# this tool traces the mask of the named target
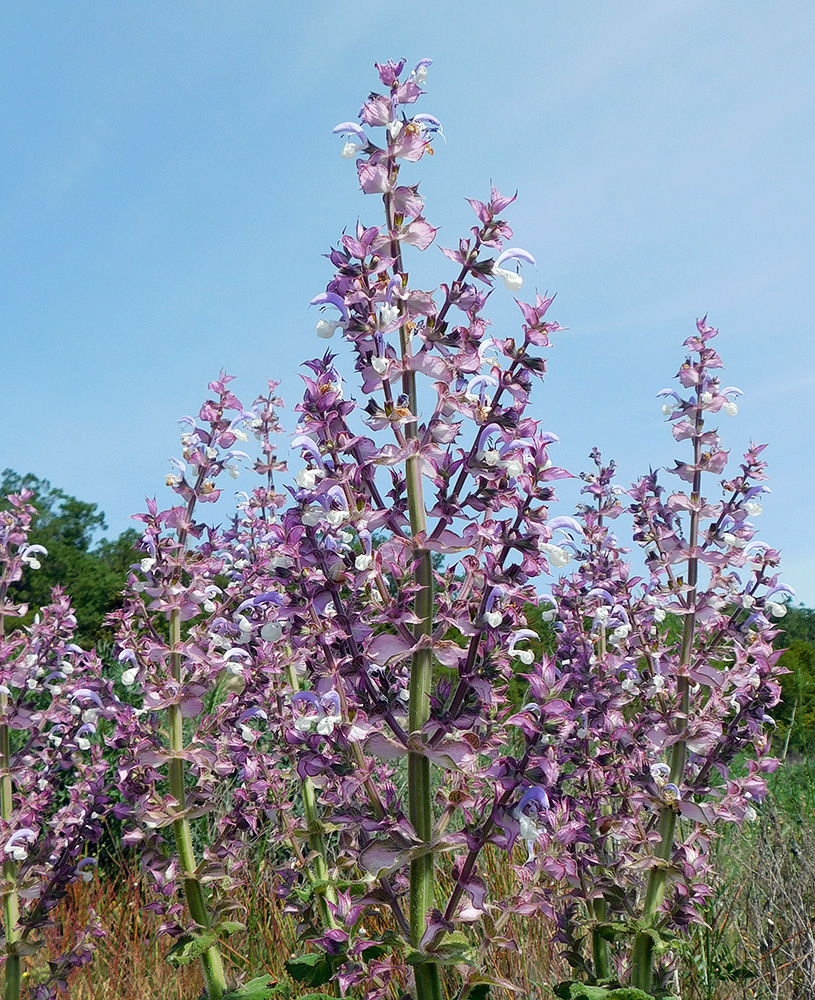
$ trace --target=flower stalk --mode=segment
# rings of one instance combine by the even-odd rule
[[[701,391],[697,388],[693,429],[694,469],[691,488],[691,508],[688,531],[687,592],[686,605],[688,610],[684,617],[679,659],[677,686],[678,716],[677,725],[680,730],[686,728],[689,708],[689,684],[687,674],[693,655],[699,563],[696,553],[699,540],[699,514],[701,483],[703,412],[700,399]],[[660,840],[656,853],[657,864],[650,871],[646,891],[643,912],[643,928],[635,937],[632,955],[632,986],[647,992],[651,992],[653,975],[655,942],[654,924],[667,887],[669,866],[673,851],[678,812],[673,803],[667,803],[661,810],[658,829]],[[680,789],[685,778],[687,756],[687,741],[681,738],[672,747],[670,761],[670,782]]]
[[[184,750],[183,719],[179,705],[173,703],[168,709],[169,746],[172,756],[169,762],[169,791],[177,803],[176,808],[181,815],[173,821],[173,829],[183,881],[184,893],[192,919],[205,932],[211,930],[211,921],[202,884],[196,874],[197,867],[193,848],[190,822],[184,814],[186,807],[185,770],[184,760],[179,756]],[[216,942],[201,954],[201,964],[206,982],[209,1000],[220,1000],[228,990],[220,950]],[[180,614],[178,610],[172,610],[169,623],[172,675],[177,684],[182,682],[180,648],[181,641]]]
[[[306,775],[301,782],[303,806],[308,834],[308,840],[313,856],[314,876],[320,887],[317,896],[318,906],[322,920],[325,926],[332,929],[337,927],[337,922],[328,904],[336,905],[336,894],[329,882],[329,876],[325,840],[319,828],[320,822],[314,784],[311,778]],[[289,684],[293,693],[297,693],[300,689],[290,650],[286,669]]]

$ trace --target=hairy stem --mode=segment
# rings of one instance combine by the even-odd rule
[[[433,571],[430,550],[417,547],[414,575],[417,591],[414,608],[417,619],[416,638],[426,643],[412,654],[408,715],[410,736],[415,741],[423,740],[422,732],[430,717],[430,693],[432,681]],[[408,756],[408,785],[409,817],[417,836],[425,843],[430,843],[433,826],[433,805],[430,762],[425,754],[411,751]],[[426,928],[426,918],[435,901],[435,857],[432,851],[410,863],[409,916],[411,945],[418,949]],[[423,493],[420,456],[415,452],[406,460],[406,484],[411,532],[414,538],[426,532],[426,514]],[[415,976],[418,1000],[442,1000],[442,987],[439,968],[434,962],[416,965]],[[415,419],[406,424],[405,432],[408,444],[418,444],[418,402],[415,372],[406,368],[403,375],[403,392],[407,396],[411,414]],[[388,229],[390,234],[394,274],[405,280],[391,197],[387,192],[383,198]],[[403,363],[410,356],[410,337],[404,321],[400,326],[400,346]],[[395,157],[389,155],[389,172],[394,182],[398,171]],[[404,307],[400,301],[400,310],[404,315]]]
[[[3,881],[9,886],[3,896],[3,921],[7,946],[19,941],[20,933],[18,925],[19,915],[19,900],[16,888],[16,862],[7,855],[2,864]],[[4,724],[0,728],[0,814],[5,822],[10,822],[13,806],[13,795],[11,770],[9,726]],[[5,964],[5,979],[4,1000],[19,1000],[21,985],[21,959],[19,955],[8,954]],[[0,709],[5,710],[8,699],[7,694],[0,694]]]
[[[314,784],[307,775],[301,782],[304,812],[307,828],[309,845],[313,853],[313,868],[315,880],[323,885],[317,896],[318,906],[321,918],[325,926],[330,929],[338,927],[336,921],[329,908],[328,903],[336,904],[336,894],[333,886],[328,885],[328,870],[325,840],[319,829],[319,821]],[[286,670],[290,686],[295,693],[300,689],[292,658],[289,657]]]
[[[660,843],[656,853],[657,862],[650,872],[645,899],[643,915],[644,928],[635,938],[632,960],[632,986],[650,993],[653,974],[654,950],[655,940],[653,926],[666,889],[678,814],[673,804],[667,804],[662,808],[658,828]],[[687,613],[684,618],[679,660],[679,677],[677,683],[679,710],[678,728],[685,729],[689,708],[689,683],[686,673],[691,663],[696,622],[695,608],[697,597],[698,571],[698,558],[693,554],[698,546],[701,478],[701,457],[702,413],[699,388],[697,390],[697,407],[694,425],[694,472],[691,490],[692,509],[690,516],[688,536],[688,570]],[[670,766],[670,781],[680,789],[684,778],[687,758],[687,741],[681,738],[672,746]]]
[[[20,932],[18,927],[19,913],[19,899],[16,888],[16,864],[11,857],[6,856],[2,865],[3,880],[9,887],[3,895],[3,923],[6,942],[8,946],[19,940]],[[13,806],[13,788],[11,770],[10,734],[8,725],[3,723],[0,727],[0,815],[6,823],[10,822]],[[21,956],[8,954],[5,964],[5,979],[4,1000],[19,1000],[21,986]],[[0,608],[4,603],[8,585],[4,566],[3,577],[0,581]],[[0,696],[0,710],[5,718],[9,695],[3,692]],[[0,639],[5,634],[5,617],[0,611]]]
[[[196,875],[196,866],[189,820],[184,814],[186,807],[185,776],[184,760],[174,755],[169,762],[169,778],[170,792],[177,803],[176,808],[181,815],[172,822],[180,866],[183,876],[184,893],[192,920],[206,931],[212,927],[202,884]],[[209,1000],[220,1000],[228,990],[219,946],[215,943],[200,956]],[[179,650],[181,638],[180,611],[172,610],[170,617],[171,668],[174,680],[181,684],[181,658]],[[183,750],[183,722],[180,707],[176,704],[169,707],[169,743],[171,754],[180,754]]]

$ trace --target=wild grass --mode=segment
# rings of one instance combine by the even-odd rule
[[[705,916],[707,925],[694,928],[686,944],[677,952],[678,991],[683,1000],[815,1000],[815,760],[793,759],[771,780],[771,791],[757,822],[727,831],[716,844],[718,880]],[[101,873],[94,883],[74,886],[48,936],[52,954],[71,938],[71,927],[82,926],[89,906],[97,912],[106,932],[91,963],[72,975],[68,995],[73,1000],[196,1000],[202,987],[197,964],[175,970],[163,958],[173,942],[155,935],[161,919],[143,906],[149,901],[134,859],[122,859],[117,874]],[[285,959],[302,948],[295,927],[274,895],[271,868],[259,858],[253,883],[235,895],[247,929],[224,943],[224,956],[232,977],[246,978],[266,972],[281,978]],[[552,984],[570,978],[570,968],[557,953],[554,924],[540,915],[509,920],[504,935],[518,946],[490,951],[491,972],[517,985],[516,997],[552,1000]],[[517,889],[517,875],[501,851],[486,850],[481,870],[497,898],[510,898]],[[34,983],[45,958],[32,960],[27,982]],[[441,874],[440,893],[450,886]],[[511,994],[496,988],[494,998]],[[522,863],[523,847],[514,861]]]

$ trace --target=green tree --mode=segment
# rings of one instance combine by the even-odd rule
[[[782,704],[776,714],[779,722],[779,738],[789,741],[789,749],[810,754],[815,748],[815,610],[802,607],[791,607],[778,625],[782,630],[774,643],[776,649],[785,649],[779,663],[791,672],[782,677]]]
[[[46,548],[49,556],[41,558],[41,570],[25,570],[23,578],[15,588],[15,599],[30,605],[29,619],[41,605],[49,603],[53,586],[61,585],[70,596],[78,621],[77,641],[84,646],[92,645],[105,637],[103,623],[105,615],[117,607],[131,565],[141,557],[135,548],[139,535],[135,529],[128,529],[116,538],[94,542],[95,535],[106,528],[104,516],[96,504],[81,501],[31,474],[21,475],[7,468],[0,479],[0,509],[7,506],[7,495],[29,489],[34,493],[31,502],[38,512],[29,540]]]

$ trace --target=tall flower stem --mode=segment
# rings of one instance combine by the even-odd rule
[[[19,899],[16,888],[16,865],[12,857],[5,857],[2,866],[3,879],[7,887],[3,897],[3,921],[6,944],[11,945],[20,939],[20,932],[18,927],[19,915]],[[0,729],[0,815],[7,824],[11,820],[13,805],[13,789],[11,771],[10,732],[7,724],[1,724]],[[21,986],[21,959],[19,955],[7,954],[5,965],[5,977],[4,1000],[19,1000]],[[0,606],[4,604],[7,588],[5,567],[0,582]],[[0,696],[0,710],[5,718],[9,695],[3,692]],[[4,635],[5,617],[0,611],[0,638]]]
[[[662,808],[658,829],[660,841],[656,854],[657,862],[650,872],[645,898],[643,916],[643,929],[636,935],[632,957],[632,986],[649,993],[652,985],[655,940],[654,931],[655,918],[664,897],[668,878],[668,868],[673,851],[677,812],[671,803]],[[679,704],[679,728],[686,727],[689,708],[689,685],[686,673],[691,663],[696,622],[695,608],[698,579],[698,559],[693,554],[698,548],[702,449],[702,410],[698,391],[694,425],[694,471],[691,493],[693,504],[689,520],[688,543],[689,556],[688,560],[687,601],[689,611],[684,618],[679,660],[679,675],[677,683],[677,697]],[[679,788],[684,780],[687,757],[687,741],[681,738],[672,747],[670,765],[670,781]]]
[[[19,913],[19,901],[16,887],[16,864],[12,858],[6,857],[3,862],[2,869],[3,879],[7,886],[3,899],[3,917],[5,936],[7,945],[12,945],[20,939],[20,932],[18,927]],[[8,725],[4,724],[0,726],[0,814],[7,823],[11,818],[13,805],[10,751],[10,737]],[[19,1000],[21,985],[21,960],[19,955],[8,954],[5,963],[5,981],[4,1000]],[[6,694],[0,694],[0,709],[5,711],[8,699]]]
[[[414,610],[418,622],[415,635],[421,646],[413,653],[410,678],[408,719],[411,741],[423,741],[422,731],[430,718],[430,696],[432,680],[433,573],[431,551],[417,547],[414,574],[417,589]],[[409,819],[418,838],[425,844],[431,841],[433,825],[433,801],[429,758],[421,752],[410,751],[408,755],[408,791]],[[435,904],[435,860],[433,851],[410,862],[409,916],[411,945],[418,949],[425,932],[427,915]],[[411,534],[415,538],[426,533],[426,513],[423,494],[420,457],[415,451],[406,460],[406,484]],[[434,963],[421,963],[414,968],[418,1000],[442,1000],[442,987],[439,967]],[[403,386],[413,420],[406,425],[405,435],[409,444],[417,444],[418,399],[415,372],[405,368]],[[383,198],[394,263],[394,274],[405,280],[391,196],[388,192]],[[400,345],[403,362],[411,355],[409,334],[404,323],[400,327]],[[389,156],[389,172],[395,183],[398,168],[394,157]]]
[[[329,901],[333,904],[337,903],[334,888],[328,885],[328,870],[325,841],[319,829],[319,821],[314,784],[307,775],[301,782],[304,813],[309,834],[309,845],[314,856],[313,869],[316,881],[321,883],[321,889],[317,895],[318,905],[323,923],[328,928],[332,929],[337,927],[336,921],[328,906]],[[299,689],[298,679],[291,657],[287,665],[287,676],[292,690],[295,694]]]
[[[184,760],[178,754],[183,753],[183,721],[180,708],[177,704],[169,706],[169,746],[173,756],[169,763],[169,777],[170,793],[176,801],[179,817],[172,822],[180,866],[183,876],[184,893],[192,919],[207,932],[212,926],[202,883],[196,876],[196,865],[189,819],[184,815],[186,808],[185,773]],[[218,944],[212,944],[200,957],[205,978],[209,1000],[220,1000],[228,990],[221,956]],[[181,684],[181,658],[179,650],[181,639],[180,611],[171,611],[169,627],[171,652],[171,667],[174,680]]]

